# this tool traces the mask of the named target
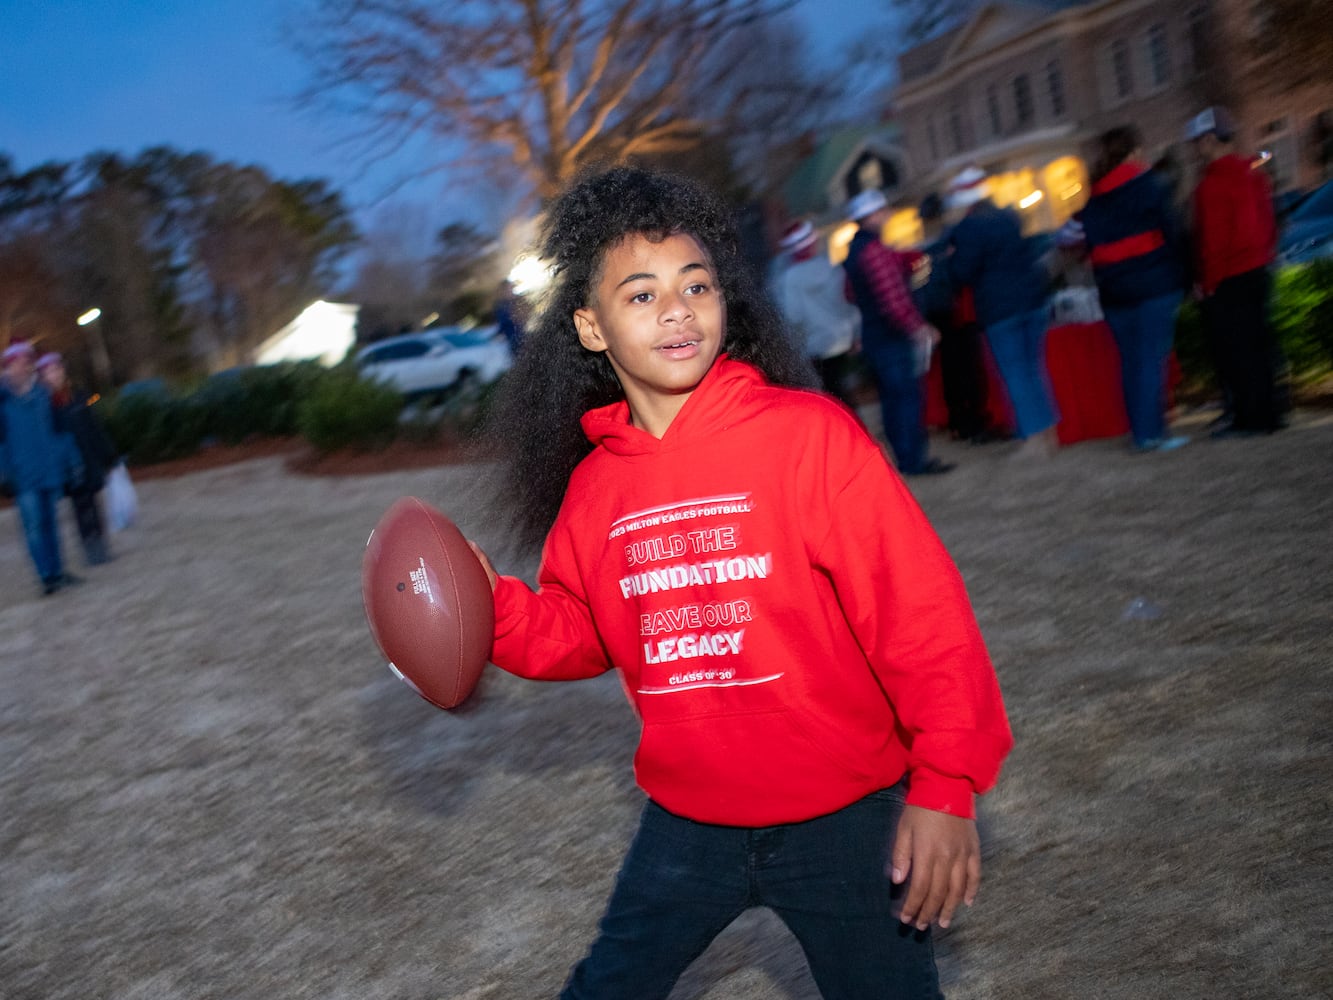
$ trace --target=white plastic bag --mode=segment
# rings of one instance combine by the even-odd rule
[[[912,349],[913,375],[918,378],[926,376],[930,369],[936,341],[935,337],[920,332],[912,334]]]
[[[122,531],[134,523],[137,517],[137,496],[124,462],[118,464],[107,474],[106,485],[106,502],[108,526],[112,532]]]

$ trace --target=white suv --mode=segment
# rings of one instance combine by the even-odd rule
[[[387,383],[409,397],[437,394],[489,384],[511,367],[512,360],[507,343],[496,326],[488,326],[465,330],[455,327],[443,327],[381,340],[361,349],[356,356],[356,366],[364,377]]]

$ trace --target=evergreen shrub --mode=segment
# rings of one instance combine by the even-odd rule
[[[393,440],[404,400],[398,391],[382,384],[360,378],[352,367],[329,370],[298,404],[297,422],[301,434],[320,452],[331,452],[345,447],[367,450],[385,446]]]
[[[1282,358],[1275,359],[1276,368],[1297,386],[1315,382],[1333,373],[1333,258],[1280,268],[1275,271],[1270,314]],[[1174,348],[1184,379],[1184,394],[1216,391],[1215,367],[1199,304],[1188,297],[1178,312]]]
[[[1307,383],[1319,380],[1333,372],[1333,259],[1320,259],[1307,264],[1279,269],[1275,277],[1273,319],[1278,340],[1290,366],[1293,379],[1298,383]]]
[[[120,451],[131,465],[145,465],[190,455],[197,451],[208,432],[206,410],[202,406],[167,393],[154,391],[123,394],[112,399],[100,414],[111,437]]]

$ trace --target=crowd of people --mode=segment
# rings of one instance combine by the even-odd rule
[[[865,189],[848,201],[844,216],[857,226],[842,266],[834,266],[809,220],[794,221],[782,236],[772,295],[827,391],[855,410],[858,371],[867,371],[876,388],[884,436],[900,473],[910,476],[946,473],[954,466],[930,455],[924,379],[936,353],[948,428],[955,439],[977,443],[1017,437],[1021,456],[1047,456],[1056,449],[1059,414],[1045,362],[1052,275],[1012,208],[1000,208],[987,194],[988,176],[971,167],[955,177],[945,195],[929,194],[918,207],[925,239],[912,251],[894,250],[880,239],[892,209],[881,190]],[[1189,293],[1199,300],[1226,410],[1211,433],[1219,438],[1271,433],[1283,427],[1285,402],[1274,379],[1280,356],[1267,314],[1277,230],[1267,176],[1236,148],[1236,126],[1225,109],[1213,106],[1189,121],[1184,132],[1199,167],[1187,227],[1173,195],[1179,168],[1166,159],[1147,165],[1135,126],[1114,127],[1100,137],[1087,204],[1056,234],[1056,250],[1065,279],[1090,285],[1119,351],[1123,394],[1132,447],[1139,452],[1169,451],[1188,442],[1167,427],[1168,369],[1179,306]],[[64,567],[57,520],[59,499],[69,496],[88,565],[110,559],[98,496],[117,456],[83,394],[72,389],[61,357],[16,340],[4,352],[0,394],[0,486],[16,500],[28,549],[45,594],[77,581]],[[507,284],[497,299],[496,319],[516,353],[526,319],[521,300]],[[997,421],[992,390],[999,385],[1008,421]]]
[[[72,386],[61,355],[52,351],[39,356],[32,344],[22,340],[11,343],[0,357],[0,490],[15,501],[26,544],[43,595],[50,595],[81,580],[67,569],[61,542],[59,507],[62,496],[70,499],[85,561],[91,567],[111,560],[100,496],[108,472],[118,461],[117,450],[90,407],[89,396]]]
[[[1053,270],[1050,258],[1024,235],[1018,212],[997,206],[987,194],[988,176],[976,167],[954,177],[945,196],[930,194],[918,206],[925,239],[913,251],[892,250],[880,238],[892,210],[881,190],[863,190],[848,201],[843,215],[857,227],[841,267],[831,264],[809,222],[798,219],[782,236],[774,293],[790,328],[815,363],[827,390],[850,403],[846,374],[858,354],[878,393],[884,436],[902,475],[945,473],[954,466],[929,456],[923,379],[937,350],[949,429],[955,438],[979,443],[1010,436],[1020,439],[1019,456],[1048,456],[1056,450],[1059,414],[1045,360]],[[1138,452],[1170,451],[1189,442],[1168,429],[1168,374],[1178,311],[1187,293],[1199,299],[1226,411],[1211,432],[1218,438],[1272,433],[1284,426],[1284,409],[1274,374],[1279,353],[1267,312],[1277,235],[1268,177],[1236,148],[1236,126],[1225,109],[1213,106],[1189,121],[1183,133],[1196,158],[1199,178],[1187,213],[1176,206],[1174,162],[1145,163],[1140,132],[1129,124],[1103,133],[1091,172],[1091,194],[1085,206],[1057,233],[1055,255],[1065,275],[1082,270],[1115,341],[1132,448]],[[1002,427],[990,416],[988,364],[994,366],[1012,420]],[[860,325],[847,335],[850,316]]]

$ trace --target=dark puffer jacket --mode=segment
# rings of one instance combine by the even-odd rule
[[[83,477],[73,486],[80,491],[94,493],[104,488],[106,472],[119,461],[119,454],[92,408],[90,397],[86,393],[74,392],[55,400],[59,425],[72,436],[82,461]]]
[[[972,290],[978,321],[985,327],[1044,306],[1047,296],[1048,277],[1038,263],[1032,244],[1023,238],[1019,216],[1011,210],[999,208],[988,200],[975,204],[955,227],[950,236],[953,253],[949,259],[951,277],[955,286],[966,286]]]

